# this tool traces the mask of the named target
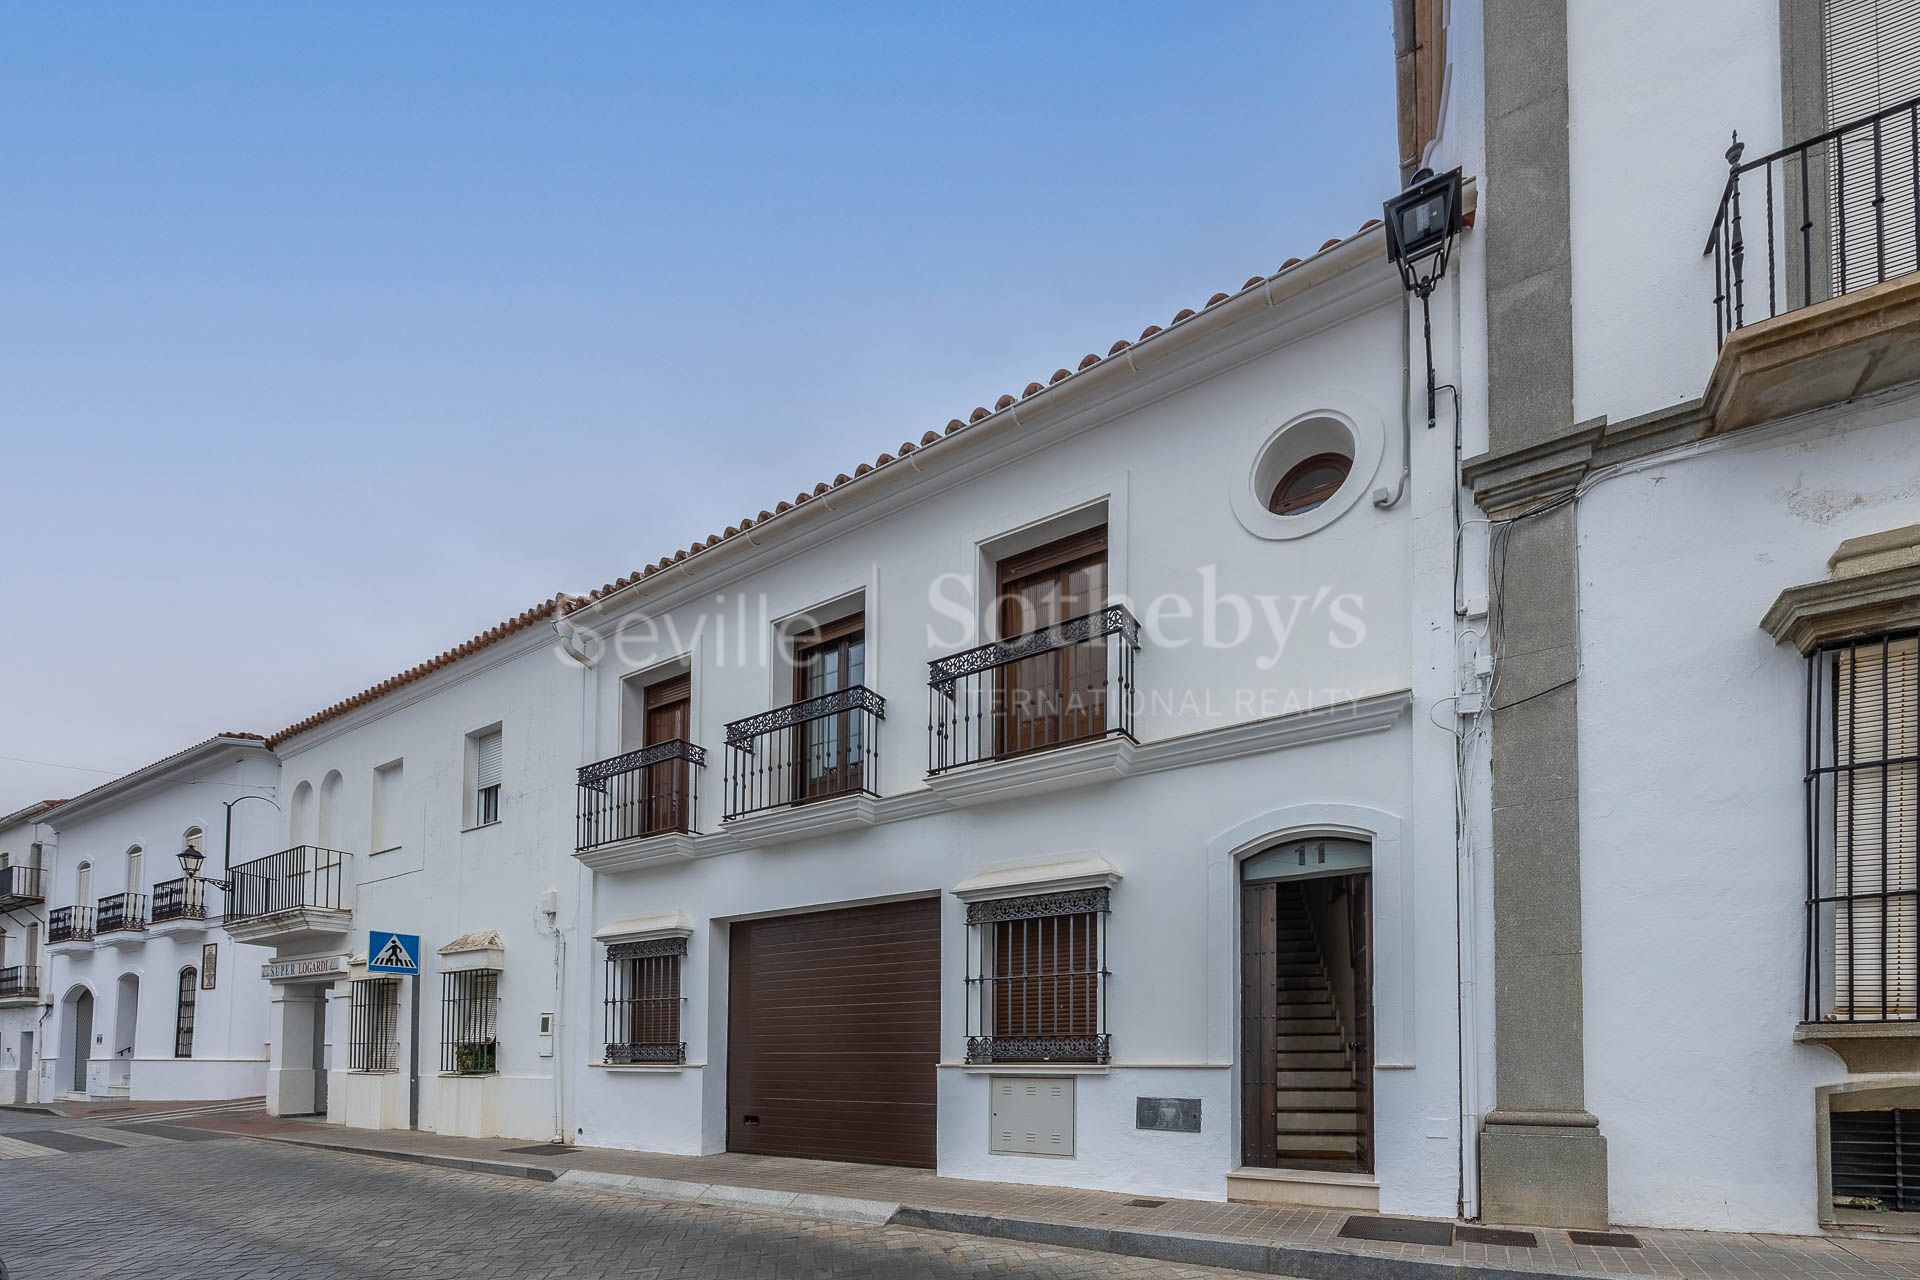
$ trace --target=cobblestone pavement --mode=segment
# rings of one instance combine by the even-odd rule
[[[470,1174],[202,1133],[183,1138],[171,1126],[0,1115],[0,1140],[39,1152],[0,1160],[0,1256],[10,1280],[244,1280],[433,1280],[495,1275],[515,1280],[611,1277],[737,1280],[871,1277],[895,1280],[998,1277],[1226,1280],[1237,1273],[900,1228],[821,1223],[702,1207],[659,1205],[485,1174]],[[35,1142],[72,1146],[76,1136],[90,1145],[66,1151]]]

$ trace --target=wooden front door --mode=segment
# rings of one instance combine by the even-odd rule
[[[741,922],[731,925],[727,1148],[735,1152],[930,1168],[935,1167],[940,988],[938,899],[917,900]]]
[[[1354,996],[1353,1005],[1353,1037],[1348,1046],[1351,1056],[1359,1124],[1356,1157],[1360,1170],[1373,1171],[1373,1121],[1372,1088],[1373,1066],[1372,1035],[1371,874],[1356,874],[1347,877],[1348,937]]]
[[[1000,668],[993,696],[996,755],[1010,755],[1100,736],[1106,731],[1107,659],[1105,636],[1016,659]],[[1065,538],[1000,564],[998,622],[1000,640],[1005,641],[1099,611],[1107,604],[1107,542],[1105,526]]]
[[[645,834],[688,830],[691,816],[688,812],[688,772],[691,766],[685,760],[665,760],[649,766],[645,786],[644,810],[646,825]],[[660,682],[647,689],[645,708],[645,743],[649,746],[676,740],[691,741],[690,694],[690,677],[682,676]]]
[[[1278,1164],[1277,1145],[1278,1024],[1277,981],[1277,883],[1269,881],[1243,885],[1241,893],[1241,1093],[1242,1163],[1246,1166],[1272,1168]]]

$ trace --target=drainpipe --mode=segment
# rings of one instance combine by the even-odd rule
[[[1402,470],[1398,483],[1390,493],[1384,486],[1375,490],[1372,496],[1373,505],[1380,510],[1391,509],[1401,501],[1410,482],[1412,432],[1410,403],[1411,391],[1411,333],[1410,318],[1411,296],[1404,298],[1401,315],[1402,383],[1401,409],[1402,427]]]

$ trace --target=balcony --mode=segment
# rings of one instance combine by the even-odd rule
[[[77,905],[55,908],[48,915],[48,940],[50,945],[59,945],[65,943],[91,943],[95,935],[93,907]]]
[[[726,729],[727,769],[724,821],[734,834],[761,841],[804,837],[849,825],[871,825],[878,773],[879,727],[885,716],[885,700],[870,688],[856,685],[727,724]]]
[[[155,884],[151,906],[150,931],[158,933],[193,932],[203,931],[208,925],[210,914],[206,904],[210,889],[203,879],[182,877]]]
[[[576,857],[594,869],[615,870],[669,856],[691,856],[698,811],[698,780],[707,759],[705,749],[681,739],[672,739],[578,768]]]
[[[43,902],[45,894],[45,874],[40,867],[14,865],[0,868],[0,909],[9,909]]]
[[[1088,774],[1123,773],[1134,743],[1135,661],[1139,646],[1137,621],[1123,605],[1110,605],[1100,611],[930,662],[929,686],[929,785],[959,804],[1015,789],[1028,790],[1085,781]],[[978,784],[957,781],[970,773],[979,775]]]
[[[17,1001],[37,1001],[41,993],[40,969],[33,966],[13,966],[0,969],[0,1002]]]
[[[1920,222],[1915,221],[1920,180],[1920,99],[1915,99],[1750,161],[1737,141],[1726,154],[1730,168],[1705,251],[1715,260],[1715,330],[1720,352],[1705,399],[1715,432],[1725,432],[1864,396],[1920,378]]]
[[[95,940],[111,945],[127,945],[139,942],[147,926],[147,897],[130,891],[99,898],[95,914]]]
[[[351,854],[303,844],[232,868],[225,929],[238,942],[278,944],[340,940],[351,927]]]

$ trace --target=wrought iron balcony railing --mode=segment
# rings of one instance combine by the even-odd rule
[[[628,839],[695,830],[698,809],[698,779],[706,761],[705,749],[681,739],[672,739],[578,768],[577,850],[585,851]]]
[[[39,968],[32,966],[14,966],[0,969],[0,999],[9,999],[39,996],[41,989]]]
[[[48,938],[50,943],[90,940],[94,937],[94,912],[91,906],[75,905],[56,908],[49,912],[48,923]]]
[[[1745,325],[1877,284],[1916,270],[1920,252],[1920,99],[1914,99],[1755,159],[1743,162],[1744,146],[1736,140],[1726,153],[1730,169],[1705,250],[1715,261],[1716,336],[1720,342]]]
[[[124,931],[136,931],[146,928],[147,895],[131,892],[124,892],[107,896],[98,900],[96,915],[96,934]]]
[[[348,872],[352,856],[345,852],[303,844],[232,868],[228,907],[228,919],[236,921],[304,909],[346,910]]]
[[[885,714],[885,700],[870,688],[856,685],[726,724],[727,763],[725,820],[762,811],[852,794],[876,794],[879,728]]]
[[[206,903],[209,888],[203,879],[182,877],[156,884],[152,897],[151,920],[155,924],[175,920],[202,920],[208,918]]]
[[[45,875],[42,868],[25,865],[0,866],[0,909],[44,901]]]
[[[1138,623],[1123,605],[1110,605],[1099,611],[930,662],[929,773],[938,774],[953,768],[1118,735],[1132,740],[1135,656],[1139,648]]]

